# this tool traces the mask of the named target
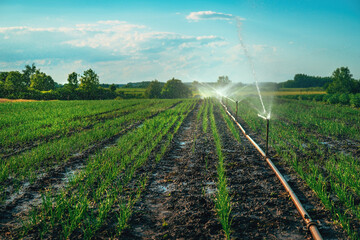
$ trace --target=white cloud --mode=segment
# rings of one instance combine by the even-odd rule
[[[266,45],[258,44],[253,44],[252,47],[255,53],[262,52],[263,52],[266,47],[267,49],[267,46]]]
[[[245,20],[245,19],[235,16],[231,14],[220,13],[211,11],[200,11],[198,12],[191,12],[186,18],[186,19],[194,21],[205,20],[235,20],[233,19],[241,20]]]
[[[12,65],[20,70],[25,64],[36,63],[38,67],[53,76],[54,80],[60,83],[64,83],[68,73],[75,71],[79,73],[90,67],[99,73],[102,82],[120,82],[150,80],[156,78],[160,80],[166,80],[172,77],[176,71],[181,72],[185,71],[190,73],[196,71],[201,74],[201,66],[208,66],[213,67],[210,59],[213,58],[214,53],[219,54],[216,50],[227,44],[224,38],[213,35],[199,35],[195,36],[163,31],[154,31],[146,26],[115,20],[75,24],[71,26],[49,27],[34,27],[30,26],[4,27],[0,28],[0,63],[8,62],[8,66]],[[20,61],[22,66],[18,67]]]
[[[197,40],[210,39],[214,39],[219,38],[213,35],[209,35],[211,36],[202,36],[196,37]]]

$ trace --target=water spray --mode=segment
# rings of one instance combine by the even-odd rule
[[[242,38],[241,32],[240,31],[242,22],[241,21],[242,19],[238,17],[236,17],[238,33],[239,40],[242,48],[249,63],[251,68],[253,77],[255,82],[256,87],[259,97],[263,109],[265,113],[266,111],[263,101],[259,86],[258,87],[258,83],[257,79],[254,65],[253,60],[248,52],[247,48]]]
[[[227,96],[226,96],[223,94],[218,90],[210,85],[199,82],[201,84],[206,87],[210,88],[220,97],[221,97],[223,103],[224,101],[224,99],[229,100],[235,103],[237,102],[237,101]]]

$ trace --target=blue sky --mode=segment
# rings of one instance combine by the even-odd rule
[[[99,75],[101,83],[122,83],[155,80],[165,81],[173,77],[186,81],[215,81],[220,75],[228,75],[233,82],[253,82],[251,65],[239,42],[237,19],[241,21],[240,33],[254,66],[258,81],[263,82],[279,82],[288,80],[298,73],[321,76],[330,76],[335,69],[342,66],[347,66],[356,79],[360,78],[360,4],[359,0],[325,1],[309,0],[295,1],[258,1],[254,0],[234,1],[135,1],[84,1],[32,1],[0,0],[0,71],[22,70],[26,64],[35,63],[40,69],[50,75],[59,83],[65,83],[69,73],[73,72],[82,73],[90,67]]]

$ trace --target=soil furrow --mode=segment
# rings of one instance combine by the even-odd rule
[[[221,231],[221,227],[216,218],[213,199],[215,191],[216,163],[217,159],[213,159],[214,153],[214,148],[207,144],[205,136],[201,136],[200,124],[196,122],[196,117],[197,110],[192,112],[184,121],[174,139],[169,151],[155,167],[151,173],[147,189],[142,198],[136,206],[136,210],[129,223],[130,228],[126,230],[122,236],[125,239],[157,239],[161,238],[180,239],[216,239],[223,238]],[[195,152],[192,151],[193,144],[195,144]]]

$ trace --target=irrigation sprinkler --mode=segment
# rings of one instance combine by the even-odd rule
[[[258,115],[258,116],[264,119],[265,121],[266,119],[266,141],[265,154],[265,158],[269,157],[268,156],[268,148],[269,132],[269,125],[270,119],[269,117],[265,117],[259,114]]]
[[[315,240],[323,240],[323,239],[318,229],[315,221],[311,219],[310,215],[308,213],[305,209],[300,201],[284,177],[277,168],[271,160],[267,155],[267,148],[266,153],[262,150],[250,136],[246,133],[244,129],[236,120],[233,116],[227,109],[225,105],[223,105],[227,113],[241,130],[245,136],[250,142],[259,152],[264,158],[274,172],[281,183],[289,194],[293,203],[303,219],[306,224],[307,228]],[[269,124],[270,116],[266,117],[262,116],[263,115],[258,114],[258,116],[266,120],[267,120],[267,147],[268,141],[268,136]]]

